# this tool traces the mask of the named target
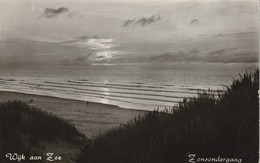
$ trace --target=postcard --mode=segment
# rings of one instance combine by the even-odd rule
[[[6,163],[19,162],[102,163],[258,163],[259,153],[259,67],[259,0],[254,0],[0,0],[0,162]]]

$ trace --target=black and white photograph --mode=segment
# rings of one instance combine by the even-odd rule
[[[258,163],[259,159],[259,17],[259,0],[254,0],[0,0],[0,163],[24,162],[29,163],[39,162],[70,163]]]

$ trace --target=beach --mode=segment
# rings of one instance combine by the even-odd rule
[[[125,123],[135,117],[144,113],[146,111],[119,108],[118,106],[104,104],[91,102],[86,102],[82,101],[59,98],[47,96],[43,96],[37,95],[20,93],[14,92],[0,91],[0,102],[4,102],[8,101],[19,100],[54,115],[60,117],[74,125],[79,131],[85,135],[90,138],[93,136],[97,135],[106,131],[123,123]]]

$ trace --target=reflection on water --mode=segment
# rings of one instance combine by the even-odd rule
[[[6,90],[27,93],[45,95],[78,100],[98,102],[101,103],[117,105],[123,108],[129,108],[151,110],[158,108],[170,107],[176,104],[185,97],[194,97],[200,91],[211,89],[214,90],[222,90],[224,89],[223,85],[230,85],[233,78],[238,78],[238,74],[244,72],[239,69],[228,69],[224,71],[220,69],[212,69],[212,66],[206,69],[176,69],[173,67],[162,67],[154,65],[149,67],[141,66],[131,66],[101,66],[79,67],[44,67],[12,69],[1,69],[0,72],[1,77],[0,82],[0,90]]]

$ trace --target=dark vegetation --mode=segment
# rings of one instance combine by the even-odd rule
[[[36,154],[43,155],[40,150],[45,147],[40,145],[45,144],[50,144],[52,145],[57,144],[60,142],[65,142],[69,144],[78,146],[82,144],[82,142],[86,140],[85,136],[79,133],[76,128],[64,120],[53,115],[44,112],[19,101],[11,101],[13,102],[0,103],[0,162],[6,160],[5,155],[8,153],[14,153],[29,155]]]
[[[168,112],[149,112],[143,116],[140,116],[129,122],[94,138],[87,144],[78,160],[79,163],[87,162],[88,163],[182,163],[186,162],[186,155],[190,152],[195,153],[201,157],[227,157],[242,158],[244,163],[254,163],[258,162],[258,152],[259,136],[258,132],[259,106],[258,96],[259,82],[259,70],[251,74],[245,73],[239,80],[234,80],[232,85],[223,93],[219,94],[217,97],[210,93],[200,93],[198,97],[180,102],[179,106]]]

